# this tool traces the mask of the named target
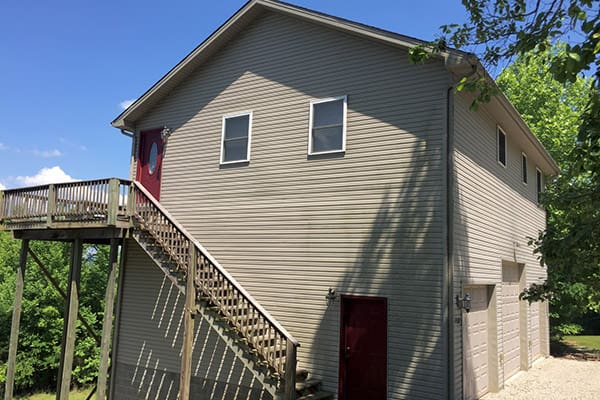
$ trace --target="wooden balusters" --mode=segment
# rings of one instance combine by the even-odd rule
[[[135,210],[135,215],[145,231],[147,231],[172,259],[180,270],[187,273],[187,260],[191,252],[196,252],[195,273],[187,275],[188,283],[191,278],[197,289],[202,293],[202,297],[208,299],[228,321],[266,361],[280,376],[295,376],[295,353],[298,343],[259,305],[250,296],[235,280],[220,267],[217,263],[160,205],[139,183],[134,183],[134,192],[128,195],[135,198],[135,204],[129,204],[129,208]],[[287,369],[292,367],[293,371]]]
[[[124,228],[127,223],[126,217],[129,182],[113,178],[93,181],[72,182],[3,191],[0,219],[5,228],[11,229],[13,224],[17,230],[25,224],[28,228],[39,227],[59,228],[66,225],[70,228],[84,227],[95,224],[114,226],[121,220]]]

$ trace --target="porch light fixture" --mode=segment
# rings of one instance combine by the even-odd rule
[[[161,139],[162,139],[165,144],[172,133],[172,130],[165,125],[161,132]]]
[[[456,297],[456,304],[459,309],[463,309],[468,313],[470,312],[472,299],[470,294],[469,293],[465,293],[465,294],[461,299],[457,294]]]
[[[337,295],[335,289],[329,287],[327,295],[325,297],[326,301],[327,299],[327,304],[328,306],[332,304],[337,299]]]

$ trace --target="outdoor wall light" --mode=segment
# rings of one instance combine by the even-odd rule
[[[457,294],[456,297],[456,304],[459,309],[463,309],[468,313],[470,312],[472,299],[470,294],[466,293],[463,297],[464,298],[460,298]]]
[[[325,297],[326,301],[327,299],[327,303],[328,307],[330,305],[336,300],[337,296],[335,289],[329,287],[327,295]]]
[[[161,139],[166,143],[169,137],[172,133],[172,130],[165,125],[161,132]]]

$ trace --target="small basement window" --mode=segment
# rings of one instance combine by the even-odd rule
[[[522,153],[522,182],[525,184],[529,183],[528,182],[528,178],[527,159],[527,155],[524,153]]]
[[[223,117],[222,132],[221,159],[221,164],[249,161],[250,142],[251,134],[252,112],[248,113],[240,113],[232,115],[227,115]]]
[[[541,196],[544,190],[543,181],[543,176],[541,171],[537,168],[536,169],[536,200],[538,204],[540,204]]]
[[[502,166],[506,167],[507,146],[506,145],[506,135],[504,131],[498,126],[497,129],[497,160]]]
[[[347,96],[332,98],[312,101],[310,108],[310,125],[308,155],[321,154],[345,151],[346,131]]]

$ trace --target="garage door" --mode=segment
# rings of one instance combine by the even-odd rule
[[[488,295],[486,286],[471,286],[464,289],[464,293],[470,293],[472,298],[472,307],[470,312],[464,314],[465,320],[464,351],[465,349],[464,377],[465,383],[464,388],[466,400],[476,399],[488,392],[488,328],[487,324],[488,318]]]
[[[541,337],[540,332],[540,302],[531,303],[530,309],[531,313],[530,317],[531,329],[531,346],[532,360],[535,360],[541,356],[541,352],[540,341]]]
[[[504,360],[504,380],[505,380],[517,373],[520,369],[520,312],[519,295],[520,291],[519,280],[519,268],[518,264],[503,265],[502,302],[502,337]]]

